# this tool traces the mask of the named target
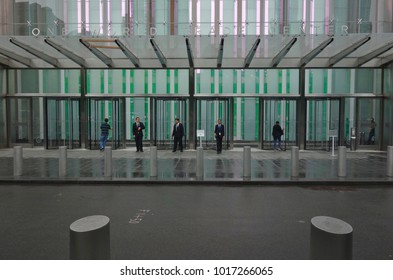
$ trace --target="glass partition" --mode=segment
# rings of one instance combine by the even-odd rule
[[[41,70],[37,69],[20,69],[16,71],[16,93],[29,93],[52,94],[65,94],[70,93],[77,94],[81,92],[81,81],[80,70],[67,69],[63,70],[53,69],[45,69]]]
[[[379,132],[382,126],[381,125],[379,115],[380,111],[380,107],[381,101],[377,99],[359,99],[357,106],[357,128],[358,134],[357,141],[358,147],[366,144],[368,148],[376,149],[381,140],[379,137]]]
[[[0,147],[6,147],[7,143],[7,133],[6,128],[7,130],[6,121],[6,107],[5,103],[6,103],[4,98],[0,97]]]
[[[195,78],[196,94],[289,94],[298,94],[299,73],[298,69],[221,69],[197,69],[195,73]]]
[[[189,90],[188,85],[189,77],[188,70],[180,69],[164,69],[142,70],[128,70],[124,69],[116,70],[91,70],[87,70],[87,94],[166,94],[183,95],[188,94]]]
[[[336,135],[339,136],[339,124],[340,116],[339,112],[340,100],[334,99],[324,100],[307,100],[307,112],[306,135],[306,149],[324,150],[328,150],[330,146],[330,131],[334,130]],[[335,141],[339,140],[336,136]]]
[[[365,68],[363,69],[306,69],[306,94],[334,94],[339,95],[362,94],[362,93],[379,95],[382,94],[382,87],[381,83],[382,79],[382,69],[375,69]]]

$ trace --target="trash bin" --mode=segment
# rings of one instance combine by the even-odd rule
[[[356,133],[355,128],[351,128],[350,144],[350,151],[355,151],[356,149]]]

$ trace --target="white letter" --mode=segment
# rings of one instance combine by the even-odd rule
[[[68,29],[64,27],[63,29],[62,27],[62,36],[66,36],[68,32]]]
[[[36,28],[32,29],[32,35],[37,36],[41,35],[40,34],[40,29]]]
[[[155,36],[156,34],[156,28],[154,27],[150,27],[150,36]]]
[[[328,35],[329,33],[329,35],[333,35],[334,33],[334,25],[329,25]]]
[[[215,35],[215,30],[214,26],[211,26],[210,31],[208,35],[210,36],[211,35]]]
[[[288,35],[289,33],[289,26],[283,26],[283,35]]]
[[[54,29],[50,29],[48,26],[47,30],[49,34],[50,32],[53,36],[54,34]]]
[[[129,38],[130,34],[130,28],[129,27],[125,27],[123,31],[123,36],[128,36]]]
[[[342,34],[346,33],[344,34],[347,35],[348,35],[348,26],[344,25],[342,25]]]

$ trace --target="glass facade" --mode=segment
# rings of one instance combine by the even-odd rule
[[[209,131],[219,117],[228,127],[228,148],[235,143],[246,143],[267,149],[271,147],[271,128],[276,120],[285,128],[285,142],[314,149],[328,149],[331,130],[339,130],[341,145],[349,139],[351,129],[356,128],[358,146],[370,144],[373,149],[379,149],[391,142],[393,137],[382,129],[390,126],[393,119],[390,115],[392,74],[390,68],[374,67],[307,68],[299,67],[277,68],[269,63],[267,67],[218,67],[207,66],[159,69],[131,69],[125,66],[121,69],[96,68],[52,69],[30,67],[0,68],[0,147],[6,147],[18,143],[50,148],[65,144],[71,147],[96,148],[99,123],[107,116],[115,128],[109,138],[117,148],[133,144],[132,125],[138,115],[147,127],[143,139],[153,144],[168,144],[171,139],[170,130],[175,117],[181,117],[186,123],[188,147],[195,147],[196,134],[189,131],[202,128]],[[260,58],[267,54],[277,55],[289,36],[311,36],[306,46],[298,46],[288,53],[288,58],[304,57],[308,48],[318,46],[323,35],[340,36],[343,41],[352,34],[392,33],[393,11],[386,1],[352,0],[337,1],[329,0],[232,0],[66,0],[6,0],[0,9],[0,36],[53,37],[59,36],[68,39],[83,37],[90,38],[112,38],[123,37],[129,39],[141,37],[154,38],[175,56],[179,39],[171,36],[189,36],[196,39],[195,57],[217,57],[219,37],[226,38],[224,57],[244,58],[257,37],[243,40],[237,38],[253,35],[262,37],[256,56]],[[369,141],[371,118],[376,121],[374,141]],[[0,65],[7,65],[7,53],[0,48]],[[106,48],[101,52],[117,56],[116,52]],[[168,36],[174,40],[161,41],[159,36]],[[304,136],[299,134],[299,126],[304,127]],[[205,143],[214,142],[210,135]],[[204,47],[205,42],[211,42],[208,49]],[[301,117],[300,109],[304,111],[305,119]],[[333,58],[334,52],[328,48],[329,53]],[[142,56],[149,56],[147,50]]]

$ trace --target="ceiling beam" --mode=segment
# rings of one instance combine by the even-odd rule
[[[257,39],[254,43],[252,47],[248,53],[244,61],[244,68],[248,68],[251,63],[252,60],[260,43],[261,39],[259,38],[257,38]]]
[[[91,47],[90,43],[85,41],[82,39],[80,39],[80,42],[87,48],[98,58],[106,65],[110,68],[112,68],[114,67],[112,59],[107,56],[103,53],[97,49]]]
[[[393,42],[389,42],[382,46],[376,49],[375,49],[363,56],[358,58],[357,68],[358,67],[359,67],[366,63],[374,58],[375,58],[387,51],[393,48]]]
[[[223,57],[224,43],[224,38],[221,38],[219,48],[217,60],[217,68],[221,68],[222,64]]]
[[[130,50],[118,39],[116,39],[115,42],[117,45],[122,51],[129,60],[133,63],[136,68],[139,68],[140,66],[140,62],[137,56]]]
[[[157,44],[153,38],[151,38],[150,41],[151,44],[157,57],[159,60],[163,68],[166,68],[167,66],[167,60],[160,49]]]
[[[194,66],[193,56],[192,51],[191,45],[189,41],[189,38],[185,38],[186,45],[188,58],[189,64],[192,69]]]
[[[19,47],[23,49],[33,55],[48,63],[53,66],[57,68],[60,68],[60,66],[58,61],[59,60],[47,54],[40,50],[38,50],[32,47],[31,46],[19,41],[14,38],[10,38],[10,42]]]
[[[11,62],[8,58],[1,56],[0,57],[0,67],[3,68],[9,68],[11,63]]]
[[[393,54],[386,56],[381,58],[379,67],[382,67],[392,62],[393,60]]]
[[[284,45],[278,53],[274,56],[270,65],[273,68],[277,67],[277,66],[280,62],[290,50],[295,43],[296,43],[297,39],[296,37],[293,37],[288,43]]]
[[[320,53],[334,40],[332,36],[324,41],[315,48],[312,50],[307,54],[301,58],[299,67],[303,67],[307,64],[313,59]]]
[[[47,44],[65,56],[74,62],[82,67],[87,68],[87,65],[85,59],[79,56],[62,46],[52,41],[48,38],[45,38],[44,41]]]
[[[341,60],[343,59],[351,53],[358,49],[361,46],[369,41],[371,37],[369,35],[355,42],[348,47],[343,50],[340,50],[339,52],[329,59],[329,63],[328,67],[331,67]]]
[[[24,57],[11,51],[1,48],[0,49],[0,54],[1,54],[11,59],[23,64],[24,65],[29,67],[33,67],[31,59]]]

